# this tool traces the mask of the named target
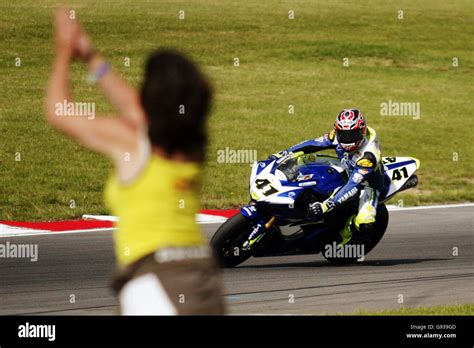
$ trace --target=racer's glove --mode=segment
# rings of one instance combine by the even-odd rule
[[[309,204],[309,212],[316,217],[320,217],[327,212],[331,210],[334,206],[334,204],[332,200],[328,199],[328,200],[321,202],[316,202]]]
[[[277,153],[273,154],[268,157],[268,159],[275,160],[276,160],[285,156],[289,154],[290,153],[286,150],[282,151],[281,151]]]

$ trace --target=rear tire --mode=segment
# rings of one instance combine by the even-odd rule
[[[230,218],[223,224],[218,229],[212,238],[210,243],[214,250],[217,259],[220,265],[225,268],[230,268],[239,265],[248,259],[251,255],[251,251],[242,250],[241,246],[251,232],[251,222],[239,213]]]
[[[385,204],[381,203],[377,208],[376,222],[371,234],[370,242],[368,245],[364,243],[364,256],[368,254],[372,250],[373,250],[383,237],[388,225],[388,211]],[[323,249],[322,253],[325,258],[330,262],[336,264],[347,264],[356,262],[358,258],[348,258],[326,257]],[[350,242],[346,244],[354,244]]]

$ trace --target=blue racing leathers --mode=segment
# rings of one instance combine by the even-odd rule
[[[354,224],[357,230],[360,230],[361,225],[369,225],[374,223],[375,219],[379,195],[383,190],[384,177],[380,146],[375,130],[367,126],[367,133],[366,137],[358,149],[352,152],[346,152],[339,146],[334,130],[319,138],[302,142],[287,149],[283,152],[295,152],[312,153],[327,149],[334,149],[342,165],[346,169],[348,176],[348,180],[346,184],[337,190],[327,199],[322,204],[322,212],[324,213],[331,210],[355,197],[359,196],[359,208],[357,216],[354,219]]]

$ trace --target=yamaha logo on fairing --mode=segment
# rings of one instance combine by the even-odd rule
[[[302,182],[297,185],[300,187],[313,186],[317,184],[317,182],[315,181],[311,181],[307,182]]]

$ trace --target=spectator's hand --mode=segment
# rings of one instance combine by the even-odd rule
[[[65,8],[60,8],[56,11],[55,22],[55,35],[56,49],[57,53],[64,53],[68,54],[72,56],[75,54],[75,50],[76,42],[80,32],[79,27],[76,21],[71,18],[70,11]]]
[[[79,25],[79,34],[76,40],[75,45],[75,51],[78,58],[82,61],[86,63],[92,58],[94,52],[92,46],[91,41],[89,37],[85,32],[83,28]]]

